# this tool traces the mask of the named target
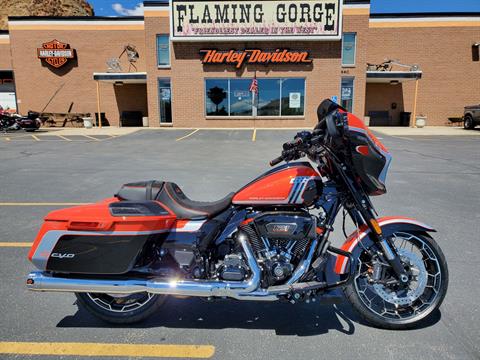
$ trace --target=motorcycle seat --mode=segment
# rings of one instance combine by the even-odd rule
[[[178,219],[193,220],[199,220],[213,217],[225,210],[231,205],[232,199],[235,193],[231,193],[218,201],[206,202],[197,201],[189,199],[183,192],[178,185],[172,182],[153,181],[149,181],[125,184],[115,196],[121,200],[136,201],[155,200],[162,203],[176,215]]]

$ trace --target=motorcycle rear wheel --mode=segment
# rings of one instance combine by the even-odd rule
[[[362,319],[376,327],[395,330],[410,329],[425,323],[440,306],[444,299],[448,286],[448,268],[444,254],[434,239],[425,233],[405,232],[394,233],[394,243],[406,268],[410,270],[411,278],[409,288],[393,290],[384,285],[368,283],[369,277],[373,270],[366,251],[362,251],[355,264],[355,273],[353,282],[344,289],[344,293],[354,309]]]
[[[166,295],[158,295],[146,293],[133,294],[129,295],[107,294],[85,293],[75,293],[77,300],[77,305],[83,308],[96,317],[106,322],[118,324],[131,324],[143,321],[152,315],[162,306],[166,299]]]

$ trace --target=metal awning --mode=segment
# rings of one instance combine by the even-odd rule
[[[422,76],[422,71],[419,70],[415,71],[366,71],[366,83],[399,83],[411,80],[419,80]]]
[[[93,80],[98,81],[111,83],[134,84],[146,84],[147,77],[147,73],[145,72],[118,73],[110,73],[104,72],[106,73],[93,73]]]

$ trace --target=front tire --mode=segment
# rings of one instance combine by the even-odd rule
[[[391,285],[379,285],[379,283],[371,283],[372,263],[368,264],[371,259],[366,251],[362,251],[355,264],[355,273],[353,282],[344,289],[345,296],[362,319],[376,327],[380,328],[398,330],[414,328],[427,321],[440,306],[446,294],[448,286],[448,269],[445,257],[435,240],[425,233],[405,232],[398,232],[393,235],[395,239],[394,243],[407,269],[409,269],[411,278],[408,289],[390,289]],[[416,247],[417,253],[413,253]]]
[[[474,129],[475,125],[474,120],[473,122],[473,117],[469,115],[466,115],[464,119],[464,128],[469,130]]]
[[[166,299],[165,295],[157,295],[146,293],[133,294],[129,295],[85,293],[75,293],[77,300],[77,305],[86,309],[89,313],[102,320],[110,323],[121,324],[130,324],[140,322],[151,316],[162,306]]]

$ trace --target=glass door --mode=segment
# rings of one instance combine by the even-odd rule
[[[354,84],[354,78],[352,77],[343,77],[341,80],[341,106],[345,108],[348,112],[353,112],[353,100],[354,96],[353,92]]]
[[[171,90],[170,79],[158,79],[159,106],[160,124],[172,124],[171,99]]]

